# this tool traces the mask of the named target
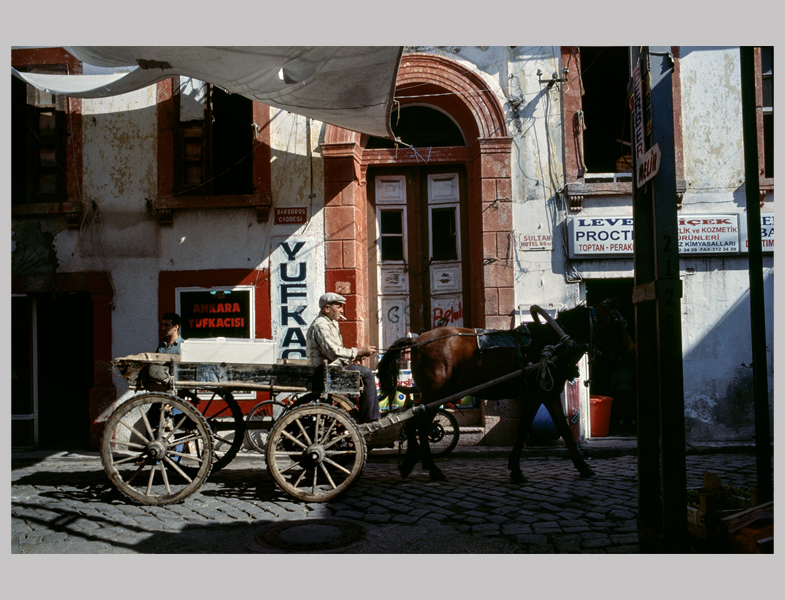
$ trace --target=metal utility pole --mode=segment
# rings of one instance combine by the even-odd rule
[[[773,501],[772,454],[770,435],[769,402],[767,368],[764,293],[761,232],[760,193],[756,113],[756,83],[753,47],[741,47],[741,80],[747,223],[749,245],[748,252],[749,267],[754,400],[758,498],[759,503]]]
[[[635,288],[633,292],[638,359],[637,363],[639,504],[638,531],[642,552],[683,553],[689,551],[687,531],[685,435],[681,314],[682,285],[679,276],[679,258],[672,79],[674,61],[669,47],[632,48],[634,161],[633,194]]]

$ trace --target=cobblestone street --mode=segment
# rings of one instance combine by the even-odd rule
[[[399,477],[395,456],[370,456],[356,484],[342,496],[325,503],[300,503],[277,489],[259,454],[241,453],[226,469],[213,474],[196,492],[178,504],[151,506],[135,504],[116,491],[107,478],[97,453],[14,453],[12,476],[12,553],[32,553],[285,553],[289,552],[376,553],[638,553],[637,514],[637,463],[634,454],[594,457],[590,463],[598,476],[581,480],[567,457],[526,455],[521,464],[528,481],[525,485],[509,483],[505,449],[483,452],[457,452],[438,461],[449,481],[432,483],[418,465],[406,481]],[[687,455],[688,487],[700,487],[705,471],[717,472],[725,483],[746,487],[755,483],[755,458],[753,453],[713,453]],[[281,526],[305,521],[323,529],[343,523],[355,529],[346,543],[305,546],[286,536]]]

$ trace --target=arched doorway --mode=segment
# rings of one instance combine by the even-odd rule
[[[448,58],[425,54],[406,54],[402,59],[395,93],[404,125],[400,128],[401,142],[408,143],[403,135],[410,135],[414,144],[390,148],[366,136],[328,125],[323,146],[325,177],[326,289],[347,296],[347,323],[342,327],[346,344],[370,342],[382,347],[401,332],[426,330],[447,322],[475,327],[510,328],[515,307],[511,239],[511,140],[507,135],[502,107],[481,77]]]

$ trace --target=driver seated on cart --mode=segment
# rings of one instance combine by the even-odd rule
[[[376,349],[372,347],[348,348],[344,347],[338,323],[338,318],[344,318],[342,314],[347,298],[335,293],[326,293],[319,298],[320,312],[311,324],[306,334],[306,355],[311,365],[321,365],[326,360],[329,365],[342,365],[346,370],[359,371],[363,378],[363,390],[359,400],[359,422],[364,423],[377,420],[381,417],[374,373],[370,369],[353,361],[375,354]]]

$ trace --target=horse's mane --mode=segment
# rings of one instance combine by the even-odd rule
[[[590,327],[589,318],[589,308],[583,304],[578,305],[578,306],[559,312],[556,321],[566,332],[572,332],[573,335],[578,332],[582,332]]]

